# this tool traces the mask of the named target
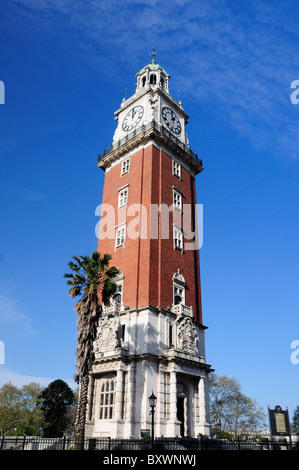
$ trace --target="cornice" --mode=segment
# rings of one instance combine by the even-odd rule
[[[133,131],[125,137],[110,146],[101,154],[99,156],[97,165],[104,170],[112,164],[116,160],[141,145],[145,145],[148,141],[152,140],[163,145],[186,162],[195,174],[197,174],[203,171],[202,161],[198,157],[196,153],[192,151],[190,147],[182,143],[165,128],[154,121],[153,122],[141,126]]]

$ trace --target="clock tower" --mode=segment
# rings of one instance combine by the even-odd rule
[[[169,75],[156,61],[153,47],[152,61],[136,74],[136,91],[130,98],[124,99],[115,114],[117,124],[111,146],[99,156],[98,165],[105,173],[100,222],[97,227],[98,252],[112,254],[112,262],[121,272],[116,282],[118,291],[108,306],[104,306],[95,343],[95,360],[91,375],[87,416],[86,436],[105,437],[139,438],[142,429],[151,429],[151,418],[148,398],[153,392],[157,398],[155,413],[155,435],[168,437],[181,436],[195,437],[199,434],[209,435],[209,409],[208,378],[211,368],[206,362],[204,335],[206,327],[202,324],[200,273],[195,178],[203,169],[201,160],[190,148],[186,130],[188,119],[181,102],[177,102],[169,92]]]

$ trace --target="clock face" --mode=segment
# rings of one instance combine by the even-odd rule
[[[130,131],[135,128],[142,118],[144,112],[144,108],[143,107],[139,105],[131,109],[124,119],[122,126],[123,131]]]
[[[164,121],[170,130],[177,135],[181,133],[181,127],[180,122],[178,118],[174,112],[169,108],[167,107],[163,107],[162,110],[162,116]]]

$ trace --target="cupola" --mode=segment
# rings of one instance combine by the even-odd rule
[[[140,90],[148,86],[156,87],[156,86],[160,87],[168,93],[169,93],[169,81],[170,75],[158,64],[156,64],[155,56],[156,54],[154,46],[152,48],[152,55],[151,53],[152,58],[151,63],[142,68],[136,75],[137,79],[136,91]]]

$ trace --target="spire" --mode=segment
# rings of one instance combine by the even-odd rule
[[[151,63],[153,64],[157,63],[155,61],[155,57],[156,53],[155,48],[156,47],[152,46],[152,53],[150,54],[152,58]]]

